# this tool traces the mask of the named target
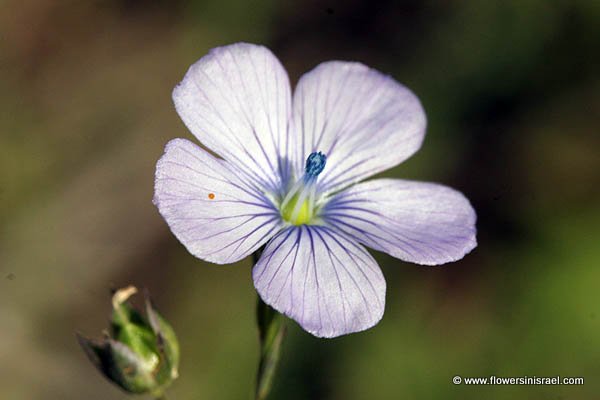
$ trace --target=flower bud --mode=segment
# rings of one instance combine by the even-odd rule
[[[172,328],[154,309],[147,295],[145,301],[145,317],[125,302],[134,294],[138,292],[134,285],[115,291],[112,300],[113,309],[111,320],[110,333],[105,332],[103,339],[88,339],[77,333],[79,342],[89,359],[104,376],[127,392],[140,394],[145,392],[159,397],[178,375],[179,350],[178,341]]]

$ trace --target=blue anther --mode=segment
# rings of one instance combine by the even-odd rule
[[[306,163],[305,172],[307,178],[315,178],[322,172],[325,167],[327,156],[320,152],[312,152],[308,157]]]

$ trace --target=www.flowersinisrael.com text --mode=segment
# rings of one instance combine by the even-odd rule
[[[464,377],[456,375],[452,378],[452,382],[456,385],[464,384],[465,385],[584,385],[584,377],[564,377],[558,376],[546,377],[530,376],[508,377],[491,376],[485,377]]]

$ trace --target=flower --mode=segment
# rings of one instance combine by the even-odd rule
[[[424,138],[426,118],[420,102],[413,93],[390,77],[357,62],[326,61],[302,76],[292,96],[288,75],[278,60],[267,48],[253,44],[237,43],[212,50],[193,65],[173,91],[175,107],[187,127],[202,144],[219,158],[184,138],[170,141],[157,165],[154,202],[176,237],[195,257],[218,264],[233,263],[266,246],[252,272],[255,287],[264,302],[298,322],[306,330],[318,337],[334,337],[371,328],[380,320],[384,311],[386,284],[379,266],[363,245],[389,254],[402,260],[425,265],[436,265],[460,259],[476,246],[475,213],[469,202],[461,193],[442,185],[393,179],[362,180],[399,164],[418,150]]]
[[[178,377],[179,345],[174,331],[167,321],[154,309],[147,295],[145,303],[146,318],[125,302],[138,291],[133,285],[117,290],[114,294],[112,300],[113,309],[111,321],[111,336],[107,332],[101,340],[89,339],[77,333],[78,341],[90,360],[104,376],[126,392],[139,394],[148,393],[157,396],[162,395],[165,389]]]

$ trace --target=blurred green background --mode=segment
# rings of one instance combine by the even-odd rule
[[[111,287],[133,284],[150,288],[159,309],[178,330],[183,353],[180,378],[169,393],[172,399],[251,399],[258,353],[254,314],[255,298],[248,259],[233,266],[212,266],[193,258],[173,236],[151,202],[155,164],[169,138],[191,137],[172,107],[170,92],[191,64],[215,46],[241,41],[266,44],[281,60],[293,81],[321,61],[335,59],[359,60],[404,82],[421,98],[430,121],[423,150],[385,175],[445,183],[465,192],[478,212],[478,248],[462,261],[436,268],[420,267],[376,253],[388,283],[386,314],[380,324],[366,332],[331,340],[318,340],[291,323],[273,399],[598,399],[600,387],[600,2],[594,0],[396,1],[164,1],[112,0],[108,1],[0,0],[0,399],[126,399],[93,369],[76,343],[74,331],[97,336],[107,325]],[[585,386],[455,386],[452,376],[585,376]]]

